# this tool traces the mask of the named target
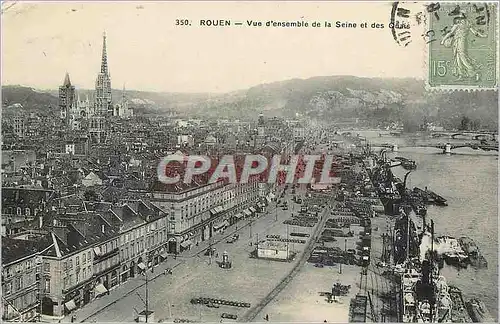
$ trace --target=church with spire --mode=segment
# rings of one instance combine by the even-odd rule
[[[113,104],[110,70],[109,70],[107,52],[106,34],[103,34],[103,41],[100,71],[97,76],[95,84],[95,90],[91,99],[88,95],[84,100],[81,100],[70,80],[69,74],[67,72],[64,80],[63,85],[59,87],[59,106],[61,119],[67,128],[73,130],[81,130],[86,127],[92,142],[100,143],[105,141],[106,135],[107,125],[111,117],[124,118],[133,117],[132,109],[129,109],[128,102],[125,95],[125,87],[119,101]]]
[[[112,94],[111,81],[108,64],[107,57],[106,39],[106,35],[104,32],[103,39],[102,55],[100,72],[97,77],[95,85],[95,110],[97,115],[104,116],[112,116],[113,114]]]

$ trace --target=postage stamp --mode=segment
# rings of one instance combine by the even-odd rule
[[[492,3],[435,3],[427,6],[427,20],[429,28],[425,35],[427,39],[428,47],[427,64],[428,70],[427,87],[433,89],[466,89],[470,90],[485,89],[497,89],[498,83],[497,27],[498,13],[496,4]]]

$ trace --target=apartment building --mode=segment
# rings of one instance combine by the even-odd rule
[[[181,183],[174,185],[159,185],[152,193],[151,202],[162,210],[168,216],[168,253],[178,253],[189,248],[194,244],[210,239],[214,234],[223,230],[242,218],[247,217],[256,211],[255,206],[259,198],[259,187],[257,182],[253,181],[246,184],[234,184],[222,181],[214,183],[189,185]]]
[[[37,242],[25,240],[2,237],[2,321],[11,321],[26,322],[35,320],[39,316],[40,310],[40,301],[39,297],[40,293],[43,289],[41,285],[41,261],[40,252],[50,246],[50,240],[47,236]]]

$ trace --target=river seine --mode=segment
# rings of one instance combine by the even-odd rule
[[[441,273],[446,277],[448,283],[459,287],[464,295],[464,299],[477,298],[483,300],[494,318],[498,320],[498,161],[498,151],[488,152],[466,148],[453,150],[451,155],[443,154],[440,149],[428,147],[409,147],[416,145],[447,141],[442,139],[411,139],[403,137],[379,137],[379,131],[355,131],[366,138],[373,146],[384,143],[396,143],[400,145],[399,152],[388,154],[388,157],[401,156],[417,161],[417,169],[410,174],[407,185],[411,188],[415,186],[422,188],[427,187],[447,199],[449,205],[445,207],[429,206],[428,211],[428,218],[434,219],[436,235],[448,235],[456,237],[467,236],[475,241],[488,262],[488,268],[478,270],[471,268],[459,270],[445,266]],[[406,171],[396,166],[392,171],[402,180]]]

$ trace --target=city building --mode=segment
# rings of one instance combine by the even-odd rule
[[[36,320],[40,313],[40,294],[43,289],[41,285],[41,261],[40,252],[42,252],[50,246],[50,240],[46,237],[37,241],[32,241],[2,237],[2,303],[3,307],[2,320],[6,321],[27,322]]]
[[[125,87],[124,87],[122,92],[122,96],[121,101],[120,103],[114,105],[113,116],[116,117],[125,118],[129,118],[133,116],[133,109],[129,107],[129,103],[127,99],[126,98],[125,91]]]
[[[222,181],[214,183],[189,185],[181,183],[172,186],[168,185],[158,184],[152,194],[151,202],[163,210],[168,217],[169,222],[168,233],[168,253],[177,253],[190,248],[194,244],[208,240],[216,233],[221,231],[241,219],[249,216],[256,211],[255,206],[259,199],[259,187],[256,181],[245,184],[232,184]]]
[[[283,260],[281,261],[287,260],[289,256],[288,244],[284,242],[267,240],[263,242],[259,242],[257,249],[257,257],[260,258],[276,260]]]
[[[2,128],[4,129],[4,124],[6,129],[6,130],[10,131],[10,133],[19,139],[21,139],[25,137],[28,127],[28,116],[23,112],[19,109],[17,109],[14,107],[8,107],[8,109],[4,110],[6,112],[2,112],[2,121],[6,120],[2,124]],[[2,133],[6,132],[3,130]]]
[[[138,199],[140,200],[127,200],[118,205],[104,202],[94,203],[90,203],[86,202],[87,209],[96,211],[100,210],[102,218],[107,224],[111,224],[118,231],[117,246],[110,250],[110,246],[100,248],[101,258],[103,258],[106,252],[109,258],[111,251],[112,251],[119,261],[120,265],[118,272],[113,271],[108,285],[106,281],[104,286],[109,289],[134,277],[147,267],[151,269],[167,259],[167,251],[166,247],[167,239],[167,228],[168,221],[163,211],[146,200]]]
[[[177,136],[177,145],[181,146],[193,147],[194,145],[194,139],[192,135],[186,134],[182,134]]]

